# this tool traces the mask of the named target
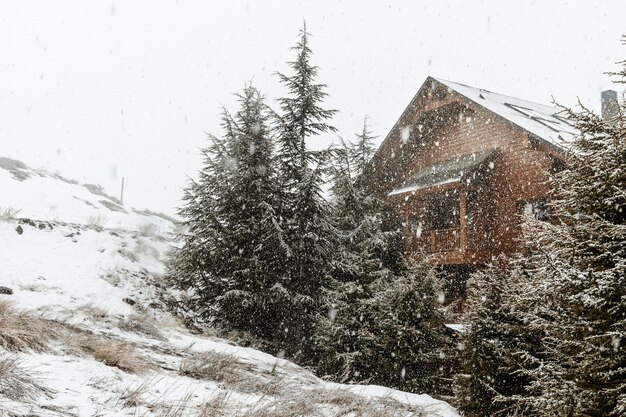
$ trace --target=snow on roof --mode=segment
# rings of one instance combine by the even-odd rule
[[[498,151],[495,149],[487,149],[480,151],[474,152],[470,154],[456,157],[433,164],[424,168],[413,175],[399,188],[394,190],[388,194],[389,196],[416,191],[420,189],[429,188],[459,181],[467,174],[491,157]]]
[[[433,78],[439,83],[475,102],[483,107],[528,131],[547,142],[563,149],[568,149],[579,131],[563,117],[559,115],[560,109],[554,106],[540,104],[492,92],[482,89],[461,84],[441,79]]]

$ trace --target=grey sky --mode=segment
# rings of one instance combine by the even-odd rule
[[[347,1],[115,1],[41,1],[0,1],[0,156],[15,157],[35,167],[43,167],[82,181],[98,183],[117,196],[122,175],[128,179],[126,199],[131,205],[173,213],[187,178],[200,168],[199,147],[206,145],[205,132],[219,133],[219,106],[233,107],[233,94],[249,79],[266,94],[271,104],[283,92],[272,72],[284,69],[304,18],[313,37],[314,63],[321,67],[320,79],[329,85],[327,106],[341,110],[334,123],[346,139],[359,130],[367,113],[375,131],[383,138],[428,74],[547,104],[552,97],[565,104],[574,104],[577,97],[593,108],[599,108],[600,91],[614,87],[603,72],[618,69],[614,62],[626,58],[626,49],[619,41],[625,31],[626,1]]]

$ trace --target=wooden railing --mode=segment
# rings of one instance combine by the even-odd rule
[[[460,228],[447,229],[429,230],[422,232],[420,238],[416,239],[414,244],[419,248],[428,253],[434,253],[454,251],[460,249]]]

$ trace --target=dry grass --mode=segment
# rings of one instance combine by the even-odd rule
[[[233,382],[239,379],[237,375],[238,362],[238,358],[230,354],[208,351],[209,352],[195,353],[195,352],[181,361],[179,369],[180,374],[191,378],[208,380],[220,382]]]
[[[0,346],[11,352],[17,352],[34,351],[39,352],[46,351],[50,342],[57,337],[57,333],[56,326],[52,325],[49,321],[42,318],[23,311],[18,311],[12,307],[11,303],[4,301],[0,301]]]
[[[142,356],[136,352],[134,348],[127,343],[123,342],[107,340],[95,340],[95,342],[89,346],[85,346],[93,355],[94,359],[103,363],[108,366],[116,367],[125,372],[136,374],[141,374],[153,369],[153,365]]]
[[[218,382],[223,384],[232,390],[243,393],[254,393],[263,395],[274,396],[281,394],[284,388],[282,380],[276,377],[271,378],[260,374],[260,371],[251,366],[240,362],[237,357],[229,354],[211,351],[205,352],[194,352],[181,361],[179,369],[180,374],[188,377]]]
[[[148,390],[152,379],[145,379],[140,383],[134,386],[128,387],[120,396],[116,404],[117,405],[121,404],[123,406],[129,408],[135,408],[140,406],[144,403],[142,397]]]
[[[118,253],[123,257],[131,261],[132,262],[138,262],[139,260],[139,256],[136,252],[132,251],[129,250],[125,248],[118,249]]]
[[[0,395],[11,400],[19,401],[30,400],[35,400],[42,396],[50,396],[53,391],[36,382],[36,378],[32,371],[24,367],[20,361],[11,355],[0,355]]]
[[[134,251],[136,255],[140,255],[142,254],[153,258],[158,260],[160,256],[159,251],[155,248],[144,241],[142,240],[138,240],[135,247]]]
[[[406,405],[389,398],[368,399],[346,390],[328,390],[319,388],[307,391],[298,390],[287,397],[274,398],[268,401],[260,401],[244,413],[242,417],[297,417],[306,416],[314,417],[318,416],[349,417],[425,417],[424,411],[419,408]]]
[[[315,398],[302,393],[301,396],[288,398],[280,398],[270,401],[259,403],[248,410],[243,415],[243,417],[302,417],[306,416],[317,417],[324,417],[325,415],[319,408]]]
[[[104,227],[108,220],[106,216],[101,214],[97,214],[99,215],[92,216],[88,216],[86,222],[87,220],[87,225],[99,231],[101,231]]]
[[[144,313],[145,314],[132,314],[127,318],[121,320],[118,327],[123,330],[151,337],[157,340],[163,341],[167,340],[158,326],[158,324],[155,319]]]
[[[17,209],[9,206],[10,207],[3,207],[5,208],[0,207],[0,221],[6,221],[15,219],[15,218],[21,211],[21,209]]]
[[[140,225],[137,230],[139,236],[146,237],[151,237],[156,235],[158,231],[157,225],[153,223],[148,222]]]
[[[225,409],[228,401],[228,397],[226,393],[221,393],[213,397],[213,398],[209,401],[200,406],[198,413],[198,417],[221,417],[225,415]]]

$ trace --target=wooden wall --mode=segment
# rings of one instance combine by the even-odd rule
[[[368,179],[380,193],[386,194],[398,187],[408,178],[425,167],[445,160],[483,150],[497,148],[499,151],[489,178],[484,184],[473,184],[480,193],[480,219],[477,226],[467,232],[467,252],[461,257],[449,257],[449,263],[484,263],[501,253],[511,253],[516,250],[520,229],[521,202],[537,200],[549,193],[548,178],[555,158],[531,143],[529,133],[433,80],[431,85],[425,85],[384,142],[372,163],[373,178]],[[395,198],[399,213],[406,214],[412,210],[411,199],[403,195]],[[424,130],[429,121],[425,115],[436,117],[439,123],[432,123],[425,135],[415,131],[420,124]],[[404,140],[408,136],[401,131],[408,126],[411,130],[408,141]]]

